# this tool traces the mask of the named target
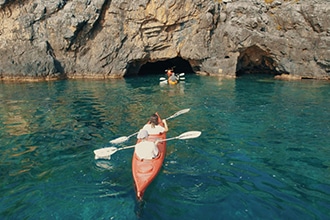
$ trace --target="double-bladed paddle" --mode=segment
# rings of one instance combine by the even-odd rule
[[[186,73],[179,73],[181,74],[176,74],[177,79],[183,81],[181,80],[185,80],[185,76],[184,78],[185,74]],[[167,79],[164,77],[160,77],[160,79],[158,79],[162,82],[160,82],[161,84],[166,83],[167,83]]]
[[[112,154],[116,153],[118,151],[126,149],[134,148],[136,146],[134,145],[130,146],[128,146],[119,148],[113,147],[108,147],[95,150],[94,149],[95,159],[108,159],[110,160]],[[191,139],[196,138],[200,136],[202,132],[200,131],[189,131],[187,132],[181,134],[181,135],[174,137],[166,139],[160,140],[158,140],[158,142],[169,141],[169,140],[180,139],[180,140]]]
[[[112,144],[118,144],[122,143],[126,141],[131,137],[137,134],[139,132],[136,132],[128,136],[123,136],[110,141],[108,141]],[[186,113],[190,111],[190,108],[186,109],[184,109],[177,112],[171,116],[165,119],[168,120],[174,118],[182,114]]]

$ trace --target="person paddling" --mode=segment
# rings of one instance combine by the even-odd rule
[[[152,114],[150,118],[148,123],[145,125],[144,125],[142,129],[147,131],[149,135],[156,135],[161,133],[169,131],[167,123],[165,119],[162,120],[164,126],[159,125],[159,117],[157,113],[154,114]]]
[[[174,67],[170,68],[169,68],[165,70],[166,73],[168,78],[171,77],[174,72]]]
[[[148,140],[148,135],[149,137],[148,131],[146,130],[141,129],[136,137],[141,140],[140,141],[139,143],[135,145],[135,153],[138,157],[140,159],[153,159],[157,157],[159,153],[159,151],[156,143],[153,142]]]
[[[177,84],[178,82],[178,77],[174,74],[176,73],[172,73],[172,74],[168,79],[169,84]]]

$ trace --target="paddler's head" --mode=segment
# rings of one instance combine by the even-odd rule
[[[152,116],[151,114],[150,120],[149,120],[152,126],[158,125],[158,115],[157,114],[153,114]]]

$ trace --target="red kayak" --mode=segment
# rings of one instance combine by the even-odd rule
[[[132,164],[132,172],[135,185],[136,194],[138,200],[142,200],[143,195],[145,191],[150,184],[155,178],[159,172],[162,166],[165,157],[166,151],[166,141],[162,142],[159,142],[157,145],[159,152],[157,158],[153,159],[145,159],[141,160],[135,153],[133,153]],[[148,138],[149,140],[154,141],[161,139],[166,139],[166,132],[163,133],[158,135],[150,135]],[[163,124],[160,118],[159,116],[159,125],[163,126]]]

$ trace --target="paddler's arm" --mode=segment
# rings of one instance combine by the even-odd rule
[[[167,123],[165,119],[162,120],[162,121],[164,125],[165,131],[163,132],[167,132],[169,130],[168,127]]]

